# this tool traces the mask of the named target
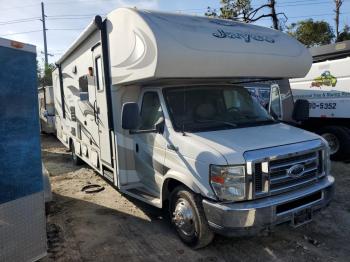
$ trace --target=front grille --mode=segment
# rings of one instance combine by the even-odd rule
[[[292,190],[308,185],[317,181],[318,178],[323,174],[322,155],[322,150],[313,151],[304,153],[293,154],[268,160],[268,173],[264,174],[262,171],[262,162],[256,162],[254,165],[254,182],[255,196],[268,194],[269,195],[273,195]],[[299,164],[303,166],[304,170],[299,176],[295,177],[288,175],[288,169]],[[268,188],[265,188],[264,183],[264,179],[268,179]]]

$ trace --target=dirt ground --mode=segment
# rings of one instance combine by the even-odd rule
[[[42,261],[179,261],[329,261],[350,261],[350,164],[332,162],[332,172],[336,179],[336,192],[335,197],[330,207],[317,215],[313,222],[302,227],[294,229],[286,225],[279,226],[270,235],[250,238],[227,238],[220,236],[216,236],[213,243],[206,248],[195,251],[187,247],[179,240],[167,219],[163,218],[161,211],[122,195],[108,184],[86,165],[76,167],[71,163],[70,154],[53,136],[42,136],[42,155],[44,163],[49,172],[53,193],[53,201],[49,210],[47,226],[48,246],[48,256]],[[106,189],[98,193],[88,194],[81,191],[82,187],[90,183],[102,185]]]

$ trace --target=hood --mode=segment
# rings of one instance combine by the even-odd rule
[[[284,145],[307,141],[320,138],[316,134],[291,126],[281,123],[276,124],[226,130],[206,132],[203,132],[191,134],[191,137],[201,143],[205,144],[223,155],[227,161],[228,164],[235,164],[244,163],[243,153],[247,151]]]

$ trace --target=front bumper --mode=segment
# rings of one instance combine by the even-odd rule
[[[276,225],[287,222],[292,222],[295,213],[305,209],[311,209],[313,213],[328,205],[334,193],[334,177],[327,176],[315,184],[299,190],[261,199],[237,203],[219,203],[204,199],[203,204],[204,210],[210,227],[216,232],[220,234],[231,236],[255,235]]]

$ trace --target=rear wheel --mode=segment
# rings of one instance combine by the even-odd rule
[[[321,129],[320,128],[319,134],[328,142],[330,149],[330,153],[332,161],[333,160],[342,160],[348,157],[349,157],[350,149],[350,131],[348,128],[340,126],[328,126]]]
[[[170,215],[173,225],[174,225],[179,236],[182,241],[189,246],[195,249],[198,249],[207,246],[213,240],[214,234],[210,229],[207,222],[202,205],[202,198],[198,195],[195,194],[183,186],[179,186],[171,193],[170,202]]]
[[[71,142],[71,149],[72,161],[74,165],[78,166],[84,163],[83,162],[76,154],[75,151],[74,142]]]

